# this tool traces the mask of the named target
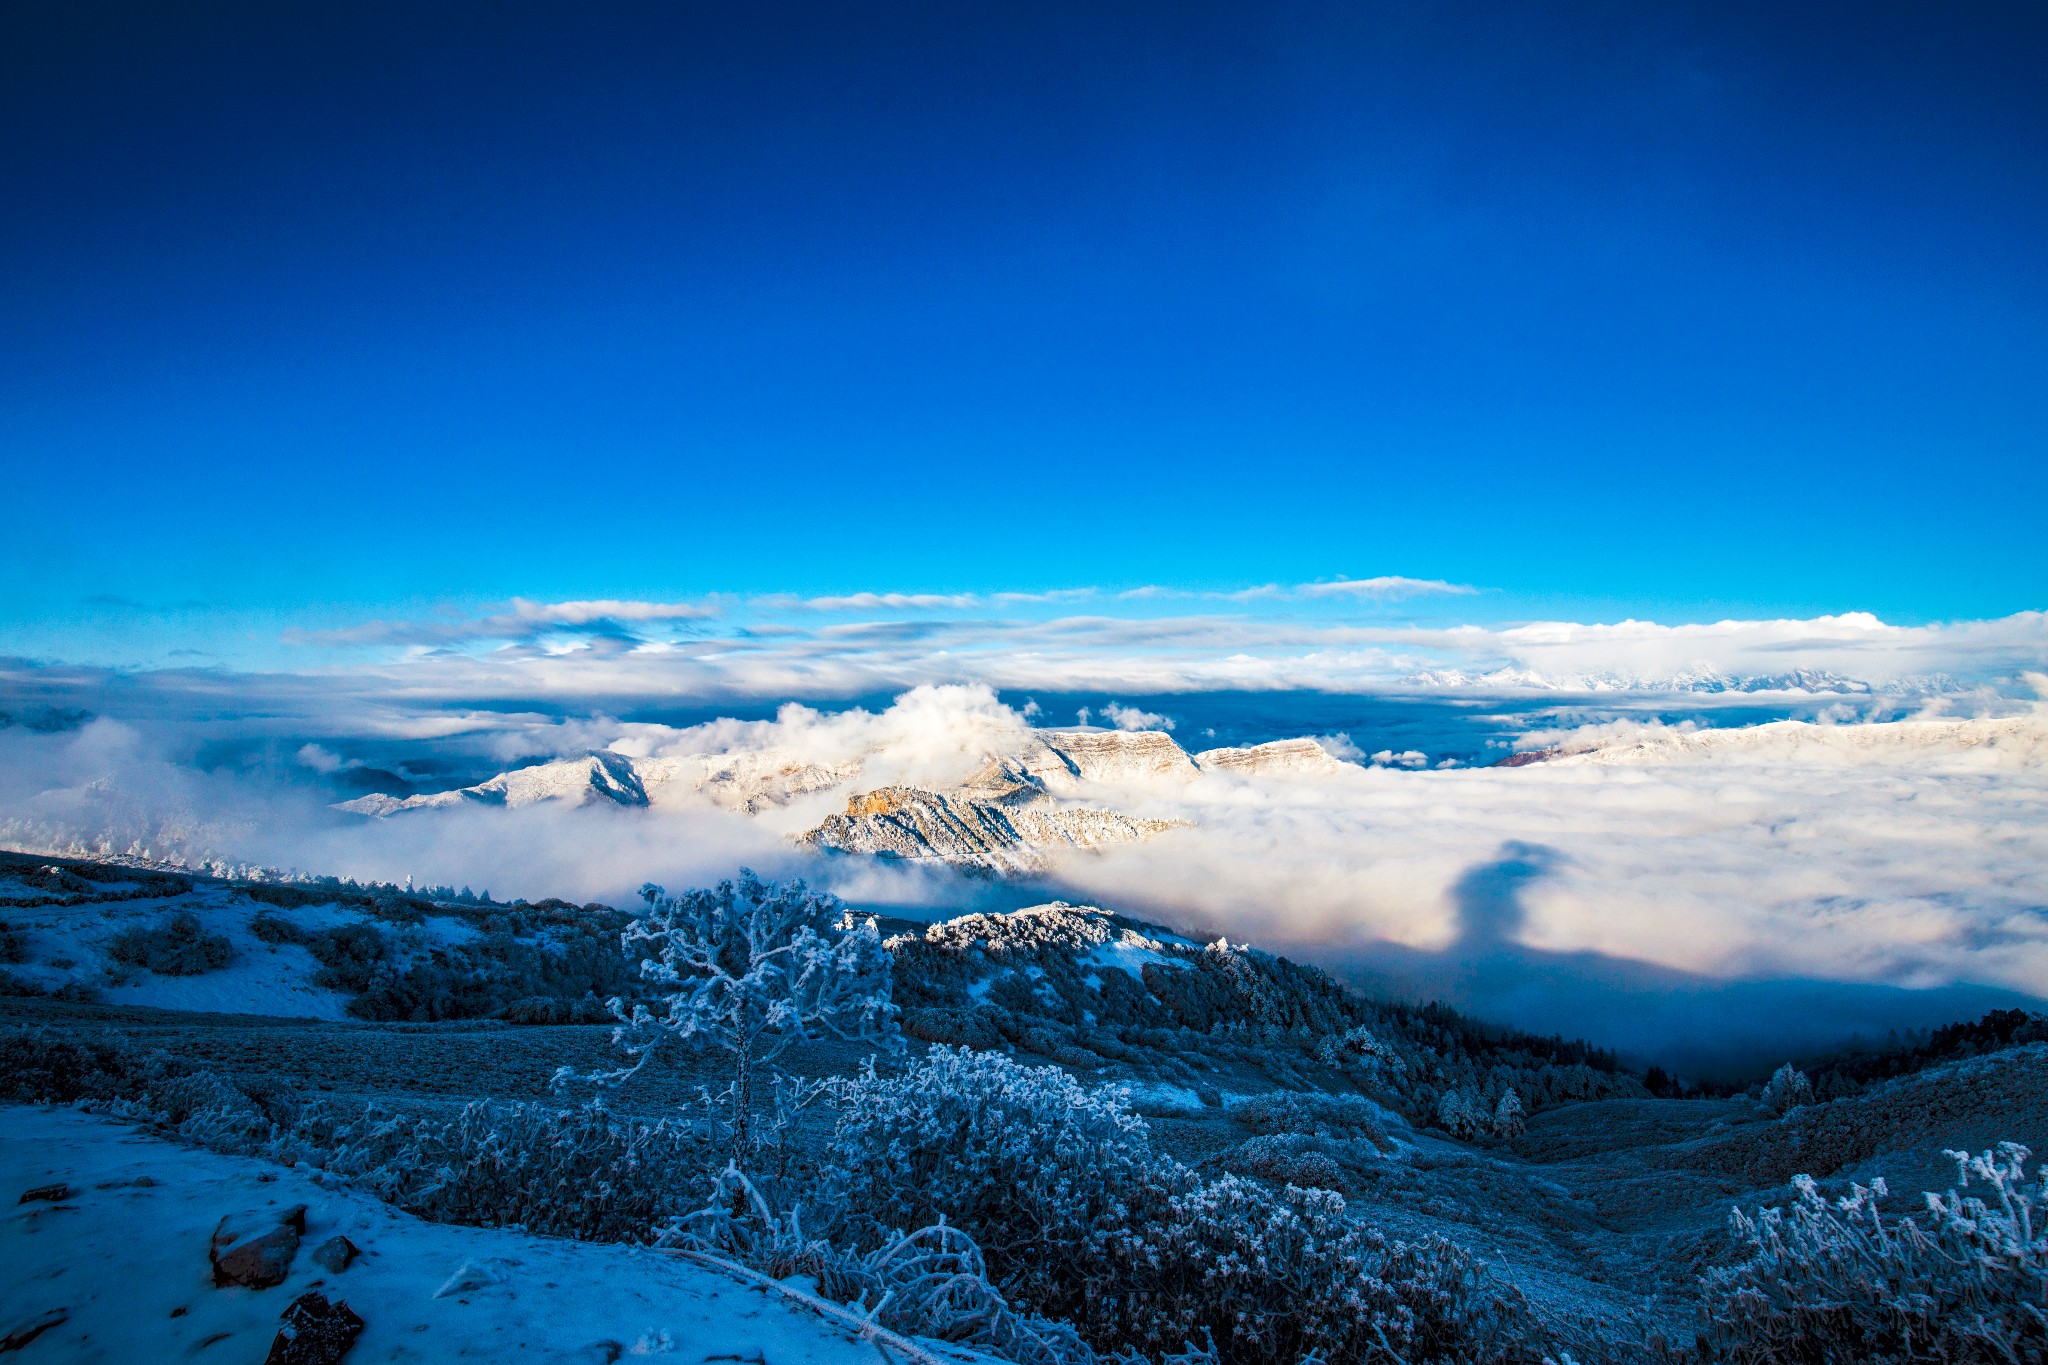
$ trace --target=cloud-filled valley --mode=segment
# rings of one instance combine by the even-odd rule
[[[1720,983],[1831,982],[1901,994],[1859,1025],[1958,985],[2030,998],[2048,977],[2048,721],[2018,669],[2040,656],[2038,619],[1905,629],[1853,618],[1689,628],[1540,626],[1427,630],[1210,618],[934,622],[902,609],[889,621],[703,644],[649,642],[635,631],[704,618],[642,603],[519,604],[486,624],[590,632],[570,642],[414,647],[382,660],[291,674],[124,673],[18,664],[8,674],[12,710],[98,719],[0,729],[0,816],[14,843],[88,846],[368,878],[621,900],[644,880],[691,885],[745,866],[810,876],[862,902],[928,910],[1014,901],[1016,887],[936,857],[872,858],[873,834],[914,819],[1015,823],[1020,844],[1054,843],[998,870],[1029,872],[1033,887],[1333,962],[1407,995],[1436,994],[1519,1021],[1665,1050],[1713,1011]],[[1246,670],[1335,669],[1338,647],[1381,654],[1454,648],[1495,675],[1408,672],[1409,699],[1439,730],[1334,729],[1328,692],[1233,692],[1232,711],[1178,689],[1122,686],[1199,676],[1187,652],[1209,650],[1241,684]],[[1570,983],[1619,972],[1704,993],[1692,1014],[1652,1027],[1570,1006]],[[509,798],[501,770],[533,788],[546,761],[595,752],[622,760],[627,802],[585,800],[582,787]],[[1062,735],[1163,742],[1185,771],[1016,758]],[[1297,734],[1319,741],[1311,768],[1194,765],[1186,754]],[[894,678],[909,683],[892,700],[769,706],[763,686],[814,698]],[[1673,676],[1737,678],[1769,663],[1779,680],[1756,690],[1673,686]],[[737,707],[684,679],[744,677],[753,703]],[[882,790],[940,795],[920,814],[867,796]],[[965,678],[920,677],[969,640]],[[1105,679],[1122,689],[1085,709],[1071,700]],[[1495,739],[1438,741],[1483,721]],[[428,807],[376,819],[356,812],[407,803]],[[667,721],[642,716],[661,687]],[[1025,680],[1054,684],[1042,706]]]

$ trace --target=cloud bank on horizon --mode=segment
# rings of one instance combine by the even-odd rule
[[[1389,576],[1194,594],[1146,587],[1109,594],[1086,588],[1042,593],[957,594],[859,593],[802,599],[780,594],[733,601],[513,603],[506,610],[287,633],[286,641],[316,656],[355,653],[357,669],[401,671],[413,686],[461,691],[480,682],[524,679],[549,692],[765,697],[855,696],[939,682],[980,682],[1008,690],[1173,692],[1232,689],[1359,691],[1394,689],[1710,689],[1717,684],[1939,688],[2010,680],[2023,670],[2048,666],[2048,612],[2024,612],[1993,620],[1896,626],[1863,611],[1801,619],[1736,619],[1669,625],[1633,618],[1607,623],[1543,620],[1497,624],[1451,619],[1399,619],[1386,610],[1393,602],[1464,597],[1478,591],[1463,584]],[[384,646],[383,658],[360,660],[364,646]]]
[[[0,710],[32,704],[175,715],[236,704],[334,735],[420,736],[519,726],[522,701],[552,719],[566,709],[619,712],[637,705],[863,699],[930,684],[983,684],[1007,693],[1105,692],[1144,696],[1217,691],[1498,695],[1641,692],[1704,696],[1735,692],[1921,696],[2027,695],[2019,675],[2048,667],[2048,612],[2027,611],[1996,619],[1896,625],[1863,611],[1796,619],[1730,619],[1669,624],[1644,619],[1487,621],[1455,613],[1477,590],[1446,581],[1389,576],[1201,592],[1155,588],[947,594],[863,591],[804,598],[783,594],[667,600],[512,600],[472,610],[449,608],[318,629],[285,629],[278,651],[253,664],[142,668],[68,664],[57,658],[0,660]]]

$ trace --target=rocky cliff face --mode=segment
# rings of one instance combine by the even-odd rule
[[[1343,771],[1346,765],[1334,757],[1315,740],[1308,737],[1269,742],[1254,746],[1210,749],[1195,755],[1193,762],[1202,770],[1254,775],[1276,774],[1332,775]]]
[[[940,862],[998,873],[1044,870],[1061,852],[1135,842],[1175,826],[1176,822],[1135,818],[1113,810],[1063,805],[1044,797],[1003,800],[980,799],[964,790],[949,794],[897,786],[852,796],[844,813],[833,815],[800,838],[802,843],[824,850],[916,861]]]

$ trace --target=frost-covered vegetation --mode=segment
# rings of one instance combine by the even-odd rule
[[[2015,1009],[1996,1009],[1977,1020],[1952,1023],[1906,1039],[1893,1038],[1886,1047],[1855,1048],[1807,1066],[1816,1097],[1825,1100],[1859,1093],[1869,1086],[1891,1078],[1912,1074],[1943,1062],[1985,1054],[2028,1043],[2048,1042],[2048,1016]]]
[[[264,941],[305,946],[321,964],[313,983],[349,994],[348,1013],[366,1020],[423,1022],[493,1016],[523,1023],[598,1023],[612,1017],[603,1000],[633,987],[632,963],[619,952],[618,935],[631,917],[604,906],[575,907],[563,902],[511,906],[457,917],[438,907],[437,918],[462,930],[460,938],[428,931],[425,914],[403,903],[384,905],[385,918],[308,929],[279,914],[259,914],[250,927]]]
[[[1776,1071],[1762,1089],[1760,1097],[1765,1106],[1781,1116],[1814,1101],[1814,1089],[1807,1075],[1787,1062]]]
[[[1569,1102],[1646,1095],[1646,1089],[1611,1053],[1577,1042],[1489,1027],[1440,1005],[1411,1006],[1371,1001],[1316,968],[1224,940],[1199,948],[1148,925],[1085,907],[1055,905],[1003,915],[972,915],[933,926],[922,936],[893,937],[905,1033],[930,1041],[985,1049],[1007,1045],[1069,1066],[1127,1065],[1138,1075],[1199,1089],[1220,1059],[1252,1064],[1289,1089],[1312,1090],[1311,1075],[1328,1069],[1415,1121],[1466,1138],[1515,1136],[1527,1112]]]
[[[858,1244],[879,1241],[892,1229],[947,1219],[975,1237],[1003,1294],[1038,1313],[1072,1322],[1096,1348],[1165,1353],[1212,1334],[1222,1360],[1296,1360],[1315,1353],[1329,1360],[1511,1358],[1510,1341],[1531,1328],[1516,1294],[1489,1283],[1477,1258],[1441,1239],[1395,1243],[1345,1217],[1345,1200],[1330,1190],[1257,1183],[1229,1174],[1210,1180],[1151,1149],[1145,1125],[1115,1092],[1087,1091],[1059,1070],[1022,1066],[1004,1056],[939,1047],[898,1077],[863,1076],[848,1089],[828,1149],[824,1187],[845,1203],[844,1221]]]
[[[206,931],[191,911],[179,911],[159,925],[135,925],[117,935],[110,946],[110,956],[117,962],[168,976],[194,976],[225,967],[233,957],[232,945],[225,936]]]
[[[1492,1030],[1448,1011],[1376,1005],[1310,968],[1223,943],[1202,947],[1118,917],[1066,907],[956,921],[885,942],[828,896],[748,878],[676,897],[649,887],[642,916],[563,904],[425,909],[391,896],[339,917],[313,891],[266,887],[253,941],[310,953],[325,981],[410,1019],[520,1015],[520,1001],[570,1002],[612,1022],[619,1056],[605,1067],[599,1031],[328,1024],[343,1040],[521,1039],[548,1062],[533,1081],[602,1082],[584,1102],[364,1101],[194,1064],[108,1038],[32,1028],[0,1032],[0,1099],[87,1103],[214,1149],[308,1167],[433,1220],[689,1250],[895,1332],[959,1344],[1024,1365],[1329,1365],[1499,1361],[1987,1361],[2043,1358],[2044,1190],[2017,1146],[1969,1159],[1925,1211],[1884,1209],[1881,1181],[1827,1192],[1816,1182],[2002,1102],[2020,1063],[2048,1072],[2048,1048],[2025,1044],[2028,1017],[1964,1029],[1923,1083],[1907,1072],[1830,1099],[1825,1062],[1788,1066],[1748,1097],[1661,1101],[1611,1058],[1579,1045]],[[1786,1204],[1723,1230],[1675,1231],[1653,1208],[1661,1200]],[[1577,1202],[1561,1186],[1571,1148],[1601,1173],[1597,1198]],[[832,1038],[831,1069],[800,1080],[780,1069]],[[1619,1274],[1593,1254],[1611,1228],[1636,1239]],[[1624,1154],[1646,1129],[1680,1139],[1647,1162]],[[948,1027],[987,1031],[978,1050],[932,1036]],[[1955,1058],[2001,1036],[2018,1049],[1972,1062]],[[1605,1276],[1619,1282],[1612,1302],[1580,1308]],[[911,1055],[890,1052],[899,1010]],[[1530,1228],[1553,1240],[1532,1267]],[[18,1014],[66,1017],[35,1001]]]
[[[826,1036],[894,1048],[898,1041],[889,962],[872,919],[854,923],[836,898],[811,891],[802,883],[768,884],[746,871],[737,881],[673,897],[650,883],[641,892],[648,911],[622,934],[626,957],[639,962],[641,978],[662,996],[659,1008],[614,1001],[610,1008],[620,1022],[613,1041],[625,1050],[629,1065],[584,1078],[607,1086],[628,1081],[669,1045],[701,1044],[726,1054],[734,1080],[715,1099],[736,1160],[750,1156],[755,1073],[793,1047]]]
[[[1788,1207],[1733,1213],[1734,1227],[1749,1252],[1739,1264],[1707,1275],[1700,1350],[1707,1359],[1747,1362],[2016,1362],[2048,1359],[2048,1178],[2025,1176],[2029,1148],[2006,1141],[1995,1151],[1946,1153],[1956,1164],[1957,1186],[1944,1194],[1928,1193],[1918,1215],[1886,1215],[1881,1204],[1890,1191],[1881,1177],[1831,1201],[1809,1176],[1796,1179],[1797,1199]]]

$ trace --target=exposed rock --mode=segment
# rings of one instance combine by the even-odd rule
[[[277,1285],[287,1277],[304,1229],[306,1205],[293,1205],[271,1220],[260,1215],[242,1219],[223,1218],[213,1234],[209,1251],[216,1287],[237,1286],[259,1289]]]
[[[281,1326],[266,1358],[266,1365],[334,1365],[348,1353],[365,1327],[364,1320],[341,1301],[331,1302],[318,1291],[309,1291],[293,1301],[284,1313]]]
[[[1170,736],[1160,731],[1135,731],[1058,730],[1041,732],[1044,743],[1064,758],[1077,778],[1085,782],[1113,783],[1153,780],[1163,777],[1192,778],[1199,772],[1193,760]]]
[[[1347,766],[1327,752],[1320,743],[1310,737],[1274,741],[1252,746],[1218,748],[1197,753],[1193,760],[1203,771],[1221,771],[1253,775],[1277,773],[1313,775],[1325,775],[1343,772]]]
[[[49,1310],[36,1317],[16,1325],[0,1338],[0,1352],[16,1351],[25,1347],[47,1331],[61,1325],[69,1320],[69,1309],[59,1307]]]
[[[71,1190],[67,1183],[58,1182],[33,1188],[22,1193],[18,1200],[19,1205],[37,1201],[57,1202],[70,1197]]]
[[[1001,873],[1033,871],[1046,867],[1052,854],[1066,850],[1136,842],[1175,826],[1173,821],[1140,819],[1098,808],[1062,806],[1047,799],[978,800],[964,794],[950,795],[907,787],[888,787],[850,797],[846,813],[829,817],[802,840],[821,849],[917,861],[938,861]]]
[[[345,1235],[336,1234],[313,1249],[310,1256],[314,1263],[330,1273],[337,1274],[346,1271],[360,1253],[360,1249]]]

